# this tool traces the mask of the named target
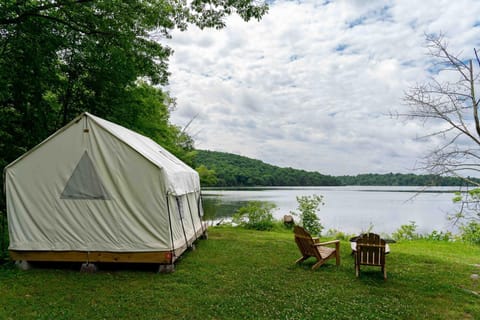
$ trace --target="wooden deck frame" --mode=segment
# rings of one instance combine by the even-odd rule
[[[9,250],[10,258],[15,261],[32,261],[55,262],[67,262],[98,263],[102,262],[111,263],[149,263],[172,264],[189,248],[194,246],[195,240],[206,236],[207,231],[205,222],[203,228],[199,228],[194,236],[184,245],[174,250],[166,251],[132,252],[119,252],[97,251],[51,251],[29,250]]]
[[[9,252],[12,260],[19,261],[39,261],[62,262],[81,262],[96,263],[100,262],[121,263],[152,263],[169,264],[174,263],[174,256],[172,251],[142,252],[114,252],[94,251],[90,252],[80,251],[26,251],[10,250]]]

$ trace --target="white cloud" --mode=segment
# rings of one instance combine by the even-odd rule
[[[415,139],[428,131],[419,124],[401,122],[390,117],[389,111],[407,109],[402,103],[403,92],[411,86],[426,79],[428,59],[424,45],[424,33],[445,33],[454,52],[472,55],[474,47],[479,45],[480,2],[475,0],[441,1],[437,0],[423,1],[361,1],[343,0],[326,2],[323,6],[314,0],[296,1],[278,0],[271,5],[269,13],[260,21],[245,22],[235,16],[228,18],[227,27],[222,30],[202,30],[192,26],[187,32],[176,32],[168,43],[175,51],[170,63],[171,78],[168,89],[177,100],[177,109],[172,115],[172,122],[182,126],[198,114],[190,129],[198,148],[236,153],[281,166],[288,166],[337,175],[370,172],[410,172],[429,147],[429,142]]]

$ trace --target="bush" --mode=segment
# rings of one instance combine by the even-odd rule
[[[323,196],[319,195],[314,195],[310,196],[297,196],[298,208],[299,213],[295,212],[291,212],[291,214],[300,217],[300,222],[305,229],[310,233],[315,236],[319,236],[323,228],[319,218],[316,213],[319,211],[319,206],[324,204],[323,200]]]
[[[450,241],[454,239],[454,238],[451,232],[446,232],[444,233],[443,231],[437,232],[439,231],[433,230],[429,235],[425,236],[425,239],[439,241]]]
[[[480,244],[480,223],[476,221],[472,221],[467,224],[465,224],[460,227],[461,233],[461,239],[467,242],[469,242],[473,244]]]
[[[9,255],[8,254],[8,244],[9,246],[8,229],[6,215],[1,212],[0,213],[0,263],[4,260],[8,260]]]
[[[336,229],[329,229],[326,234],[327,237],[330,237],[338,240],[349,241],[349,239],[355,236],[354,234],[348,234],[344,232],[340,231]]]
[[[406,225],[401,225],[399,229],[397,229],[397,231],[392,234],[393,239],[398,240],[411,240],[418,239],[419,235],[415,232],[417,228],[417,226],[415,222],[410,220],[410,224]]]
[[[275,221],[271,212],[278,207],[275,204],[270,202],[250,201],[247,205],[238,209],[232,218],[233,222],[234,222],[248,229],[265,230],[271,230],[274,226]]]

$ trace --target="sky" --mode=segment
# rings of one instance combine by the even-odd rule
[[[390,116],[396,113],[404,113],[409,110],[403,99],[405,92],[418,83],[430,81],[433,70],[426,46],[425,35],[443,33],[450,51],[464,58],[473,58],[473,48],[480,48],[480,0],[394,0],[390,1],[360,0],[317,1],[309,0],[278,0],[271,3],[269,11],[262,20],[245,22],[235,15],[226,19],[227,27],[221,30],[200,30],[192,25],[186,32],[175,31],[166,44],[174,50],[169,67],[171,74],[167,89],[176,100],[177,105],[171,116],[172,123],[184,127],[192,120],[186,131],[195,138],[195,148],[233,153],[260,160],[273,165],[303,169],[331,175],[354,175],[364,173],[424,173],[418,170],[426,154],[441,141],[425,137],[436,124],[417,122]]]

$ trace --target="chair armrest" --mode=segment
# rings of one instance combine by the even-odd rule
[[[325,245],[336,244],[340,242],[339,240],[331,240],[333,241],[329,241],[320,243],[314,243],[315,246],[321,246]]]
[[[320,238],[318,237],[312,237],[313,242],[316,244],[316,243],[320,243]]]
[[[366,247],[370,247],[383,248],[381,247],[385,248],[386,246],[387,245],[371,244],[361,244],[357,243],[357,247],[359,246]]]

